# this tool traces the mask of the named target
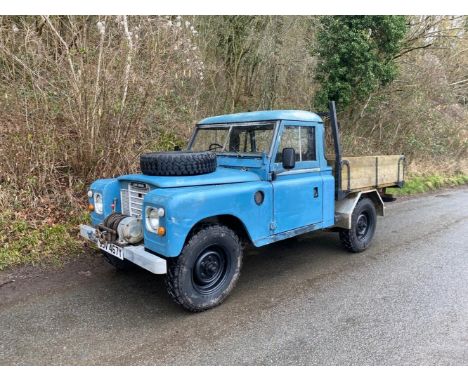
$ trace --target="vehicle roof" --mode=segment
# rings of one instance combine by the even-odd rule
[[[264,111],[260,111],[236,113],[209,117],[202,120],[198,123],[199,125],[210,124],[236,123],[245,122],[270,121],[271,120],[287,120],[311,122],[322,122],[322,120],[316,113],[300,110],[268,110]]]

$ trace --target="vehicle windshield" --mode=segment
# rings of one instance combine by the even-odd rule
[[[275,123],[270,122],[266,123],[237,124],[223,125],[213,125],[199,126],[196,131],[195,136],[190,147],[191,151],[214,151],[220,153],[247,154],[261,155],[263,153],[268,154],[272,143],[275,127]]]

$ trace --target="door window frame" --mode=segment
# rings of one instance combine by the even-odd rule
[[[273,171],[281,173],[294,172],[294,170],[303,170],[320,168],[317,137],[317,124],[312,122],[296,121],[282,120],[278,129],[277,139],[276,140],[272,151],[270,168]],[[314,130],[315,154],[315,160],[311,161],[296,161],[296,166],[292,169],[284,169],[281,162],[276,163],[276,159],[277,155],[280,145],[283,134],[285,130],[288,126],[307,127],[312,127]]]

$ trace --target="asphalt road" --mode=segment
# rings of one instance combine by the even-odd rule
[[[283,242],[249,253],[245,260],[240,280],[232,295],[218,308],[199,314],[189,314],[174,305],[164,291],[163,278],[138,270],[123,274],[115,271],[99,258],[89,257],[67,265],[63,270],[22,270],[0,274],[0,340],[0,364],[218,364],[383,365],[468,365],[468,188],[462,188],[387,204],[387,217],[379,219],[374,245],[363,254],[350,255],[341,248],[336,234],[322,232]]]

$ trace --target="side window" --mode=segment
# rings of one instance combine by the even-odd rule
[[[282,160],[282,150],[285,148],[294,148],[296,155],[296,162],[305,161],[316,161],[315,140],[315,128],[312,126],[285,126],[278,149],[275,162],[280,163]]]

